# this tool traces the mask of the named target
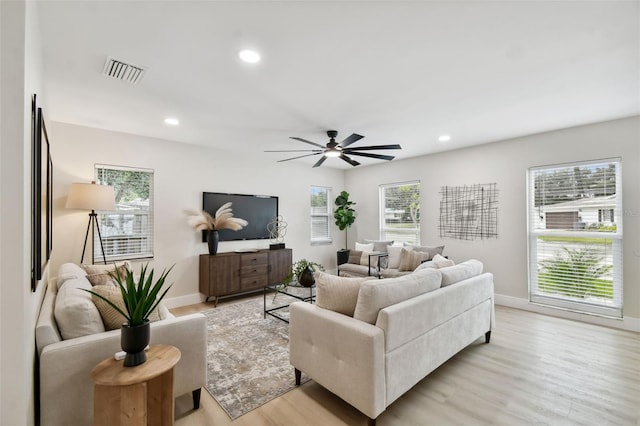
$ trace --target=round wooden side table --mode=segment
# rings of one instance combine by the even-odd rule
[[[94,384],[94,426],[137,425],[174,425],[173,368],[181,358],[181,352],[175,347],[167,345],[151,345],[147,353],[147,362],[134,367],[123,367],[123,360],[117,360],[109,358],[99,363],[91,372],[91,378]]]

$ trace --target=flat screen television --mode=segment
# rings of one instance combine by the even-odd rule
[[[228,202],[232,202],[232,209],[234,216],[248,221],[248,225],[242,229],[237,231],[223,229],[219,231],[219,241],[248,240],[267,239],[271,237],[266,226],[278,216],[278,196],[272,196],[222,193],[208,192],[203,192],[203,210],[214,216],[219,207]],[[207,236],[205,231],[203,231],[203,242],[207,242]]]

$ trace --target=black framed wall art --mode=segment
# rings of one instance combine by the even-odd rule
[[[53,239],[53,225],[52,220],[53,214],[53,165],[51,156],[50,145],[45,123],[43,110],[37,106],[36,95],[33,95],[32,102],[32,206],[32,274],[31,285],[32,291],[36,290],[38,282],[42,279],[44,270],[51,256]]]

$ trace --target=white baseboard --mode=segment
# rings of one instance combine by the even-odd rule
[[[205,296],[199,293],[195,293],[193,294],[164,299],[163,301],[165,305],[168,309],[200,303],[205,301]]]
[[[495,294],[495,304],[499,305],[548,315],[558,317],[599,325],[636,332],[640,332],[640,318],[626,317],[619,319],[595,315],[580,313],[562,309],[553,308],[531,303],[526,299],[499,294]]]

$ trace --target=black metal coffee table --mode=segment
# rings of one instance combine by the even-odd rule
[[[292,302],[298,300],[311,303],[314,303],[315,299],[316,288],[314,284],[310,287],[304,287],[296,282],[284,287],[280,284],[265,286],[263,292],[263,315],[264,319],[268,315],[272,316],[285,322],[289,323],[288,314],[288,308]],[[275,302],[280,295],[284,296],[285,302],[279,305],[275,305],[267,309],[267,294],[275,293],[274,300]],[[293,298],[297,300],[291,300],[290,298]]]

